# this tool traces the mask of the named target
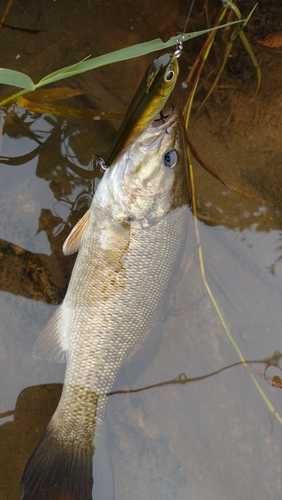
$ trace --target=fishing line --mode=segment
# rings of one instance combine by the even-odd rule
[[[185,25],[183,31],[179,34],[179,38],[177,44],[176,49],[174,53],[175,57],[178,58],[180,57],[183,49],[184,33],[185,35],[186,31],[194,5],[195,0],[192,0],[188,14]]]
[[[190,8],[187,18],[183,31],[182,36],[185,32],[186,34],[186,31],[188,24],[192,11],[192,8],[193,10],[195,0],[192,0],[190,7]]]

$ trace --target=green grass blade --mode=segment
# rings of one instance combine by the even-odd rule
[[[29,91],[34,90],[34,83],[30,77],[23,73],[13,70],[4,68],[0,68],[0,83],[15,86]]]
[[[226,7],[226,3],[228,5],[231,10],[233,10],[238,19],[241,20],[241,14],[239,10],[235,4],[230,0],[224,0],[225,5]]]
[[[242,30],[240,30],[239,35],[250,58],[252,62],[256,69],[257,75],[257,87],[255,93],[255,97],[257,93],[261,83],[261,68],[260,70],[259,64],[254,53],[246,36]]]
[[[257,2],[251,11],[248,15],[246,19],[243,22],[243,29],[246,26],[253,13],[257,7],[258,3]]]
[[[145,42],[128,47],[100,56],[93,58],[87,58],[75,64],[65,67],[46,76],[35,85],[35,89],[44,85],[58,81],[64,78],[83,73],[87,71],[95,69],[102,66],[134,58],[171,47],[176,46],[180,39],[179,35],[170,38],[167,42],[163,42],[160,38],[147,42]],[[235,22],[225,24],[218,27],[181,35],[181,39],[183,42],[188,40],[210,32],[220,28],[226,27],[228,25],[237,23],[240,21],[233,21]]]
[[[57,81],[56,80],[57,75],[65,74],[66,73],[70,74],[71,71],[74,70],[91,57],[89,54],[88,56],[83,59],[80,61],[64,68],[62,68],[53,72],[41,79],[39,83],[36,84],[36,88],[37,87],[45,85],[51,82],[47,82],[47,80],[49,80],[53,79],[53,81]]]
[[[53,83],[68,77],[86,72],[102,66],[148,54],[157,51],[166,49],[173,46],[177,46],[180,40],[183,42],[218,29],[238,23],[239,21],[228,23],[212,28],[191,33],[187,33],[172,37],[166,42],[162,42],[161,38],[128,47],[100,56],[93,58],[88,57],[77,63],[58,70],[48,75],[35,84],[30,77],[22,73],[12,70],[0,68],[0,83],[16,86],[24,89],[24,93],[34,90],[48,84]],[[1,106],[13,100],[19,94],[14,94],[0,103]]]

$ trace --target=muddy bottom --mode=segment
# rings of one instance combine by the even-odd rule
[[[177,296],[177,314],[167,314],[160,349],[153,362],[128,389],[145,389],[140,392],[113,395],[109,398],[106,427],[109,438],[115,481],[116,499],[236,500],[240,498],[280,500],[282,489],[282,397],[280,379],[282,269],[281,264],[282,187],[281,112],[282,48],[264,47],[260,42],[269,34],[279,32],[282,13],[281,1],[261,0],[245,30],[262,72],[261,84],[257,91],[256,70],[239,35],[235,40],[222,77],[211,97],[202,105],[221,64],[226,44],[224,31],[218,34],[195,95],[188,136],[194,148],[193,164],[200,235],[208,284],[226,323],[226,331],[207,293],[203,291],[193,217],[191,219],[183,264],[194,255],[194,261]],[[1,110],[0,227],[0,381],[0,500],[17,500],[21,497],[20,480],[26,463],[56,408],[64,375],[64,366],[33,359],[32,350],[38,334],[64,297],[74,261],[74,257],[63,257],[61,247],[71,229],[88,208],[103,171],[93,161],[93,155],[105,156],[128,105],[148,65],[156,55],[152,55],[112,65],[63,81],[58,85],[83,90],[83,94],[74,98],[51,102],[48,114],[46,103],[7,106]],[[19,0],[13,1],[0,29],[0,66],[24,72],[36,82],[50,72],[79,60],[159,37],[165,40],[182,30],[187,13],[186,1],[134,1],[50,1],[42,3],[32,0],[26,5]],[[181,111],[191,90],[181,86],[204,41],[202,37],[186,43],[181,57],[179,82],[171,100]],[[202,1],[197,3],[188,31],[204,29],[207,23]],[[223,3],[215,0],[209,4],[211,23],[215,20]],[[251,9],[253,2],[238,2],[244,18]],[[203,163],[211,165],[223,182],[217,180],[203,168]],[[97,115],[114,113],[114,119],[93,120],[93,110]],[[241,365],[237,347],[251,366],[251,371]],[[6,96],[12,89],[3,86],[0,90]],[[271,385],[273,377],[278,377],[278,388]]]

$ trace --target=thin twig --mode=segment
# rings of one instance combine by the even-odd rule
[[[4,23],[7,16],[9,12],[13,2],[13,0],[9,0],[3,15],[0,21],[0,30],[2,27],[2,23]]]

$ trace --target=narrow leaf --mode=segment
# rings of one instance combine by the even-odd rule
[[[225,7],[227,3],[227,5],[228,5],[230,9],[232,9],[239,20],[241,20],[241,14],[239,10],[235,4],[230,0],[225,0]]]
[[[241,31],[240,30],[239,35],[243,43],[245,48],[248,53],[251,60],[256,69],[257,75],[257,86],[255,94],[256,97],[256,95],[260,86],[261,80],[261,72],[258,61],[257,60],[255,55],[247,38],[243,31]]]
[[[87,58],[73,65],[71,65],[56,71],[46,76],[35,85],[35,89],[45,85],[75,75],[83,73],[87,71],[95,69],[102,66],[130,59],[175,46],[179,43],[180,39],[183,42],[215,30],[215,28],[208,29],[196,32],[183,34],[172,37],[166,42],[163,42],[160,38],[147,42],[145,42],[128,47],[100,56],[93,58]],[[239,22],[238,20],[233,22],[218,26],[216,29],[225,27]]]
[[[34,90],[34,83],[31,78],[23,73],[13,70],[4,68],[0,68],[0,83],[14,86],[22,88],[28,90]]]
[[[95,58],[87,58],[79,62],[56,71],[48,75],[42,79],[36,84],[26,75],[17,71],[0,68],[0,83],[17,86],[25,89],[0,102],[0,107],[14,99],[19,97],[30,91],[35,90],[40,87],[63,79],[75,75],[109,64],[137,57],[178,45],[179,41],[183,42],[218,29],[240,22],[236,21],[230,23],[224,24],[217,27],[191,33],[181,34],[171,38],[166,42],[162,42],[161,38],[139,44],[112,52]]]
[[[243,28],[247,25],[256,8],[258,4],[258,1],[254,6],[250,13],[249,13],[247,17],[244,21],[243,24]]]

